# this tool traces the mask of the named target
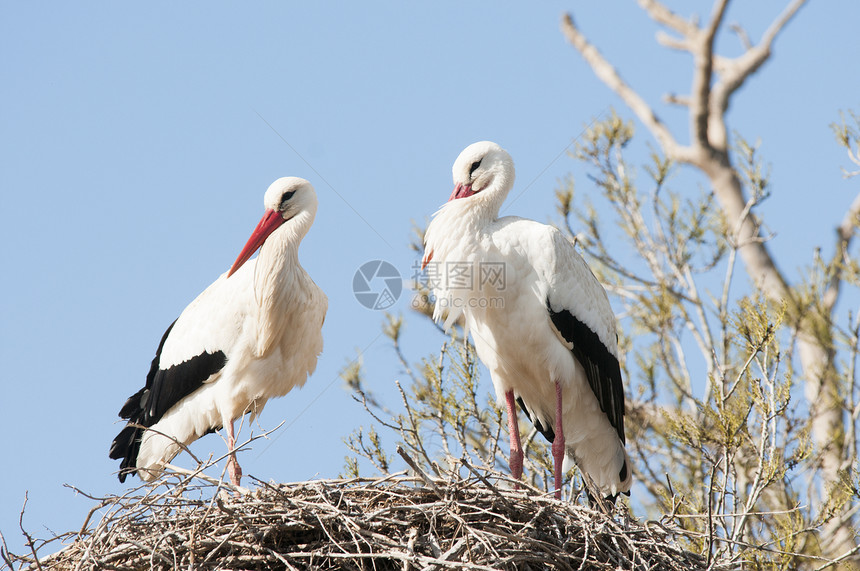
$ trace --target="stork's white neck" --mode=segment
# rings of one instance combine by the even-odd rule
[[[469,199],[459,199],[446,203],[435,215],[433,222],[445,220],[447,225],[459,227],[466,232],[478,232],[497,218],[499,207],[483,199],[479,194]]]
[[[501,205],[509,192],[513,182],[513,176],[496,177],[491,185],[471,197],[452,200],[443,205],[434,215],[433,219],[427,230],[426,243],[431,250],[435,250],[444,243],[461,242],[474,242],[478,240],[485,228],[497,220]]]
[[[260,313],[258,324],[256,353],[260,356],[265,355],[283,334],[282,327],[284,320],[279,318],[288,310],[289,303],[300,280],[306,275],[298,260],[298,248],[313,222],[315,211],[305,210],[290,219],[272,233],[262,246],[254,267],[253,284],[255,297]]]
[[[286,272],[290,272],[298,262],[298,249],[299,245],[313,223],[315,212],[302,211],[275,230],[268,238],[261,247],[255,271],[258,277],[263,273],[268,276],[272,276],[276,280]]]

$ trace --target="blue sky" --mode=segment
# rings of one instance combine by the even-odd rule
[[[239,457],[246,474],[285,482],[335,476],[344,468],[342,438],[369,420],[344,389],[337,373],[362,351],[371,388],[388,392],[402,372],[381,332],[382,313],[361,307],[352,294],[353,275],[360,265],[375,258],[392,262],[407,279],[420,256],[408,248],[413,220],[423,224],[451,192],[451,163],[468,143],[493,139],[511,152],[519,175],[512,197],[526,191],[506,212],[545,221],[553,217],[556,182],[572,173],[580,196],[591,190],[582,166],[559,155],[595,116],[626,108],[595,77],[558,30],[561,13],[571,10],[581,28],[685,141],[686,116],[658,101],[665,91],[688,92],[689,56],[665,51],[653,42],[655,28],[633,2],[552,1],[537,3],[438,2],[416,8],[403,2],[325,4],[308,2],[238,4],[4,3],[0,6],[0,173],[0,240],[3,256],[0,308],[0,434],[5,468],[0,471],[0,527],[12,551],[23,551],[17,520],[26,490],[30,493],[24,524],[37,537],[78,528],[92,503],[63,487],[66,482],[96,496],[122,492],[108,450],[120,406],[142,383],[161,334],[187,303],[230,266],[261,215],[263,192],[275,178],[293,175],[311,180],[321,200],[316,222],[300,249],[301,262],[330,298],[323,356],[306,388],[269,404],[259,420],[265,429],[287,421],[272,443],[261,443]],[[762,139],[762,156],[772,164],[773,195],[764,209],[776,236],[772,245],[792,277],[811,261],[814,247],[832,248],[832,230],[858,189],[839,172],[848,163],[828,128],[842,109],[860,110],[858,2],[810,3],[777,40],[773,59],[743,88],[730,112],[730,125],[750,140]],[[728,20],[741,22],[756,40],[784,2],[763,0],[730,10]],[[405,329],[416,357],[438,349],[439,338],[415,318]],[[224,443],[210,435],[192,447],[200,455],[223,453]],[[730,55],[738,54],[737,39],[725,34],[718,43]],[[406,295],[392,309],[409,314]],[[707,15],[710,3],[693,2],[696,11]],[[640,128],[640,154],[651,140]]]

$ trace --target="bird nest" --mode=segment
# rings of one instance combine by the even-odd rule
[[[480,569],[635,569],[690,570],[721,567],[704,556],[685,550],[678,541],[687,532],[655,522],[637,523],[626,518],[620,506],[612,516],[574,503],[562,502],[533,488],[509,489],[502,474],[482,475],[474,471],[474,477],[445,480],[417,479],[402,473],[385,477],[324,480],[287,484],[258,482],[253,490],[242,493],[228,491],[225,483],[174,474],[120,497],[101,498],[79,532],[55,538],[69,544],[49,557],[35,557],[45,546],[32,550],[32,556],[3,555],[10,568],[49,569],[359,569],[363,570],[459,568]]]

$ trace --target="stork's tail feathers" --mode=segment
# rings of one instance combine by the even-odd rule
[[[112,443],[109,454],[111,459],[122,459],[118,476],[120,482],[124,482],[128,475],[137,475],[145,482],[154,480],[162,473],[164,464],[169,462],[184,448],[181,440],[160,432],[154,428],[148,429],[130,422],[117,436]]]
[[[124,483],[127,476],[136,474],[145,482],[151,481],[161,474],[163,463],[168,462],[178,453],[181,447],[165,437],[161,436],[159,438],[168,441],[168,448],[171,443],[176,448],[169,453],[165,450],[159,451],[159,458],[154,461],[150,459],[152,446],[146,446],[143,459],[141,455],[141,444],[146,440],[150,440],[154,433],[141,426],[130,421],[124,429],[113,440],[109,453],[110,458],[116,460],[121,459],[120,468],[118,474],[119,482]]]
[[[574,464],[578,465],[585,481],[585,486],[590,502],[595,495],[614,502],[619,494],[630,495],[630,490],[632,483],[632,473],[630,469],[630,461],[625,449],[619,439],[616,454],[610,455],[595,456],[591,455],[587,458],[577,458],[573,453],[572,448],[568,448],[564,461],[563,469],[566,473]]]
[[[114,460],[121,459],[120,469],[118,475],[119,480],[122,484],[128,475],[137,473],[136,462],[140,446],[140,442],[143,429],[131,423],[129,423],[114,439],[111,445],[109,453],[109,457]]]
[[[130,397],[123,406],[119,416],[129,422],[114,439],[109,450],[109,458],[121,461],[118,476],[120,482],[124,483],[128,475],[137,475],[144,481],[151,481],[161,474],[163,464],[173,459],[182,448],[173,438],[163,435],[157,434],[157,430],[149,428],[155,424],[146,411],[145,405],[150,392],[145,387]],[[153,437],[157,437],[159,446],[153,446]]]
[[[143,410],[142,403],[146,389],[142,389],[130,397],[129,397],[119,413],[121,418],[128,420],[126,427],[114,438],[109,451],[109,457],[114,460],[121,459],[120,469],[118,475],[119,481],[123,483],[128,475],[137,473],[136,466],[142,436],[144,428],[140,423]]]
[[[624,458],[619,474],[620,483],[619,488],[620,492],[628,496],[630,495],[630,490],[632,483],[632,472],[630,469],[630,462],[626,450],[622,447]]]

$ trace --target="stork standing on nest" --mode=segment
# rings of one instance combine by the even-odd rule
[[[453,164],[454,189],[447,203],[435,214],[426,232],[423,265],[437,264],[430,284],[437,299],[433,317],[439,322],[447,310],[446,329],[462,316],[480,359],[489,368],[499,401],[505,401],[510,439],[510,470],[516,480],[522,475],[523,457],[517,418],[517,403],[552,445],[556,497],[560,497],[562,474],[573,461],[579,466],[590,489],[610,499],[629,491],[632,478],[624,443],[624,394],[617,350],[616,321],[605,291],[569,239],[554,227],[516,217],[498,218],[499,210],[514,183],[514,164],[509,154],[493,142],[478,142],[467,147]]]
[[[112,442],[109,457],[121,460],[119,478],[122,483],[128,475],[137,473],[145,482],[154,479],[184,446],[219,428],[226,428],[229,453],[227,469],[231,482],[239,487],[242,472],[235,455],[236,441],[233,422],[248,412],[256,417],[269,399],[285,395],[295,387],[301,387],[314,370],[323,344],[321,330],[327,307],[327,297],[298,263],[298,246],[313,223],[319,201],[310,182],[293,176],[276,180],[264,194],[265,214],[230,270],[219,277],[190,304],[164,333],[142,389],[129,398],[119,413],[128,423]],[[259,256],[247,262],[259,248]]]

